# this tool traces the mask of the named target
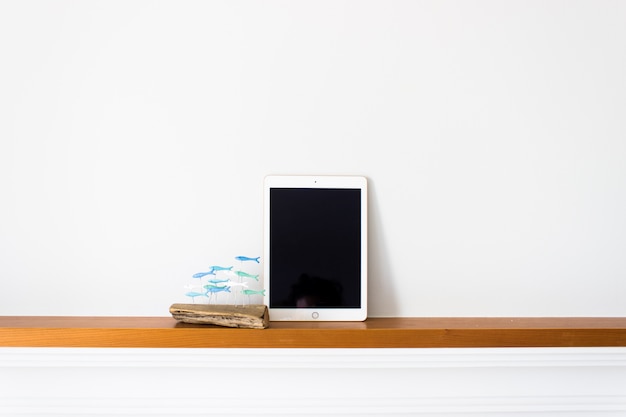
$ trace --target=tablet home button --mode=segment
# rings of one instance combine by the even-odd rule
[[[319,313],[317,312],[313,312],[312,314],[312,318],[314,319],[318,319],[319,317]]]

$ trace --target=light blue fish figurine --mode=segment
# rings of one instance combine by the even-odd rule
[[[215,284],[214,283],[210,283],[203,286],[204,289],[208,290],[212,288],[224,288],[227,286]]]
[[[207,288],[207,293],[229,292],[230,292],[230,286],[205,286],[206,290]]]
[[[246,295],[260,295],[265,296],[265,289],[261,290],[257,290],[245,289],[241,291],[241,292]]]
[[[210,267],[213,272],[218,271],[225,271],[232,270],[233,267],[232,266],[228,267],[216,266],[212,266]]]
[[[214,284],[216,284],[230,282],[230,279],[221,279],[216,278],[212,279],[209,279],[208,282]]]
[[[191,292],[187,292],[185,295],[189,297],[203,296],[205,295],[205,293],[201,293],[193,291],[189,291]]]
[[[198,292],[192,291],[188,292],[185,295],[191,298],[195,304],[195,297],[202,296],[207,296],[205,295],[207,294]]]
[[[243,256],[236,256],[235,258],[236,260],[244,262],[245,261],[253,261],[257,263],[261,263],[259,261],[260,257],[255,257],[255,258]]]
[[[201,272],[197,273],[192,276],[194,278],[201,278],[207,275],[214,275],[216,274],[212,271],[214,270],[211,270],[207,272]]]
[[[254,275],[247,273],[243,271],[235,271],[235,274],[240,277],[250,278],[255,280],[258,281],[258,276],[260,275]]]

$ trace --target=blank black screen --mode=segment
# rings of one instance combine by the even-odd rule
[[[359,308],[361,304],[361,189],[285,188],[271,188],[270,193],[269,253],[270,261],[269,270],[270,308]]]

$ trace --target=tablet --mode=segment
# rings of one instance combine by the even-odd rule
[[[269,309],[270,321],[364,321],[367,317],[367,181],[363,176],[266,176],[264,182],[264,276],[265,302]]]

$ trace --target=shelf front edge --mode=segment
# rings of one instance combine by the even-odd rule
[[[0,317],[0,347],[104,347],[127,348],[433,348],[450,347],[465,348],[494,347],[605,347],[626,346],[626,318],[374,318],[356,323],[302,323],[272,322],[267,330],[237,329],[197,325],[185,325],[166,317],[139,318],[135,317]]]

